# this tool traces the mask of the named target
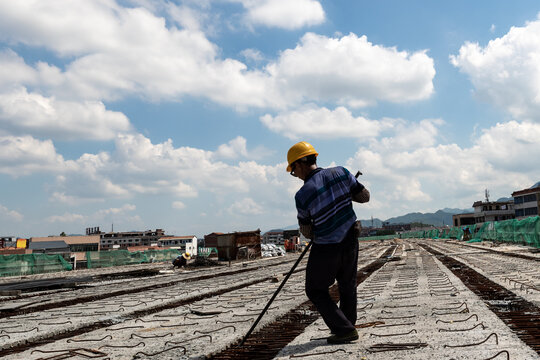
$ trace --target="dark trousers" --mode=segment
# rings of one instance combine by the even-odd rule
[[[358,243],[353,226],[341,243],[320,245],[313,243],[309,257],[306,272],[306,293],[308,297],[316,307],[331,332],[338,335],[342,335],[353,330],[357,317],[357,293],[356,288],[358,249]],[[340,303],[339,308],[331,298],[329,292],[329,288],[336,279],[338,284],[340,297]]]

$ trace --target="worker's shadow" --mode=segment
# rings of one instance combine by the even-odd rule
[[[310,341],[304,343],[292,345],[289,345],[285,348],[287,352],[282,355],[301,355],[306,353],[310,353],[319,348],[325,348],[332,345],[327,343],[326,338],[319,339],[314,339]]]

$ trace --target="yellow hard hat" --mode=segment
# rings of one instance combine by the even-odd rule
[[[191,254],[188,252],[185,253],[181,255],[187,260],[189,260],[191,258]]]
[[[291,165],[294,162],[306,156],[313,155],[318,156],[318,154],[312,145],[305,141],[301,141],[292,146],[289,150],[287,154],[287,162],[288,160],[287,172],[290,172],[292,170]]]

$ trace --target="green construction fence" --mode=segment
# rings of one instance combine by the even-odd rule
[[[59,254],[52,255],[46,254],[14,254],[12,255],[0,255],[0,276],[17,276],[53,272],[68,271],[72,270],[72,265]],[[92,251],[86,252],[86,258],[87,268],[100,268],[135,264],[171,261],[183,252],[178,249],[165,249],[163,250],[150,250],[131,252],[124,250],[98,251]],[[213,253],[217,254],[217,249],[200,247],[197,253],[204,257],[208,257]]]
[[[401,238],[458,239],[462,239],[464,228],[468,228],[472,239],[468,242],[491,241],[495,241],[525,245],[540,248],[540,217],[536,216],[519,220],[515,219],[506,220],[502,221],[488,222],[460,227],[455,227],[443,229],[437,229],[405,232],[400,235]]]
[[[10,255],[0,255],[0,276],[19,276],[53,272],[67,271],[72,270],[72,265],[59,254],[12,254]]]
[[[98,251],[86,252],[87,268],[99,268],[146,263],[171,261],[181,253],[181,250],[177,249],[166,249],[164,250],[150,250],[131,252],[124,250]]]

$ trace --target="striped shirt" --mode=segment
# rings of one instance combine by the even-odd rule
[[[352,206],[352,195],[357,193],[364,188],[348,170],[339,166],[326,169],[318,168],[309,174],[302,187],[295,196],[299,224],[304,225],[313,224],[314,242],[318,244],[340,243],[356,220],[356,216]]]

